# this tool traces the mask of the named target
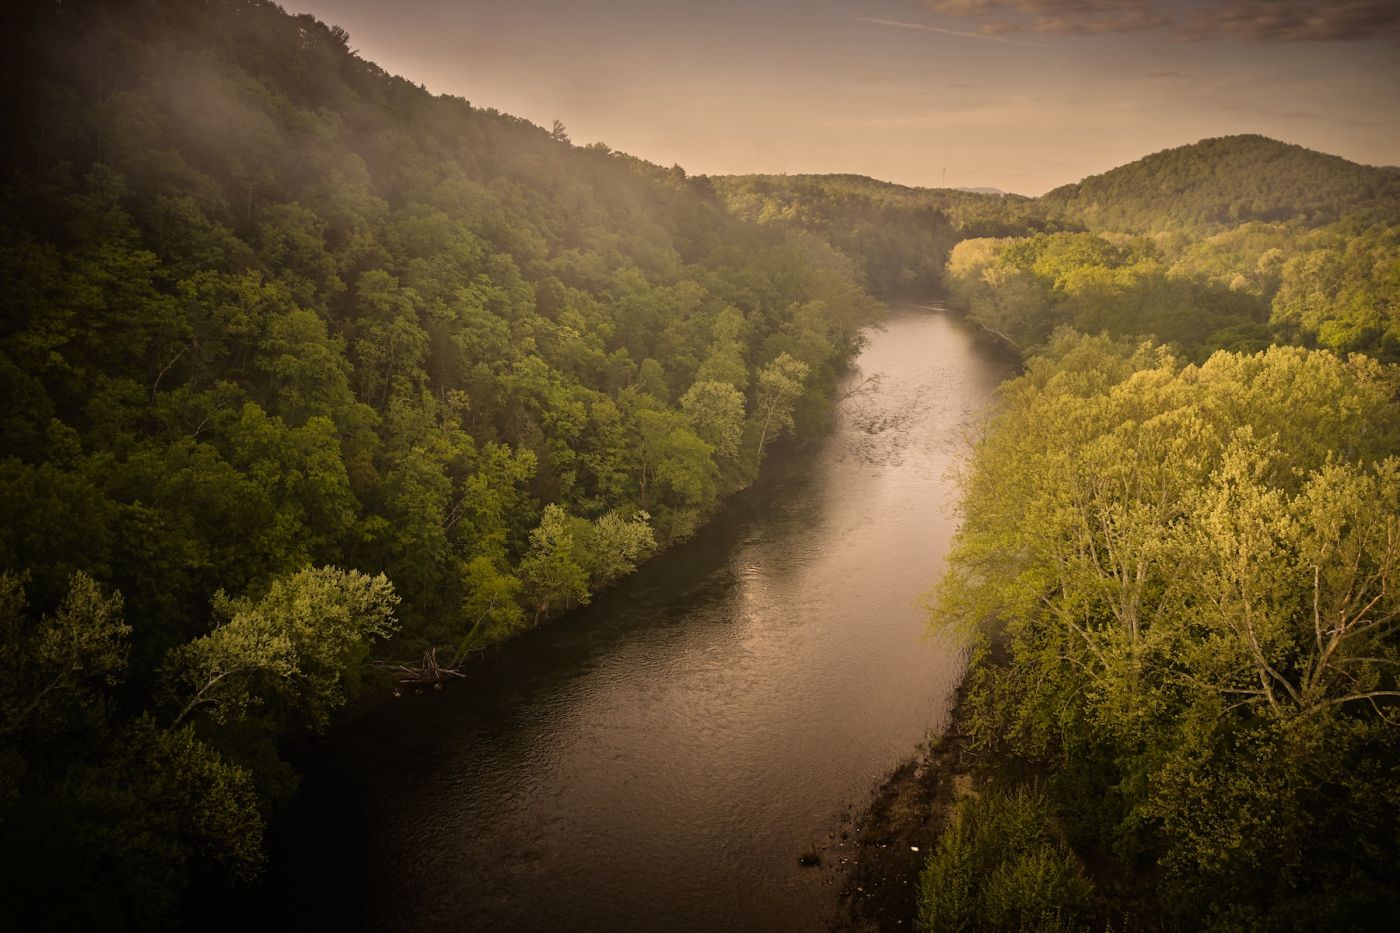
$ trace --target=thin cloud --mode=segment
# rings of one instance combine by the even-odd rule
[[[1242,38],[1278,42],[1323,41],[1352,41],[1383,37],[1393,39],[1400,38],[1400,5],[1393,0],[1340,0],[1336,2],[1268,2],[1264,0],[1231,0],[1224,3],[1200,7],[1178,32],[1180,39],[1209,38],[1223,34]]]
[[[1052,49],[1057,47],[1052,45],[1011,39],[995,35],[986,35],[982,33],[952,30],[921,24],[869,17],[857,16],[853,20],[889,27],[930,32],[950,36],[1002,43],[1015,46]]]
[[[1178,0],[924,0],[924,5],[940,14],[978,22],[978,34],[999,36],[1010,33],[1035,33],[1057,35],[1096,35],[1167,29],[1180,41],[1230,38],[1268,42],[1351,41],[1370,39],[1400,39],[1400,4],[1393,0],[1215,0],[1211,2],[1182,2]]]

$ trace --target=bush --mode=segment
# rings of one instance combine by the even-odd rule
[[[961,803],[927,863],[920,880],[919,921],[922,929],[936,933],[947,931],[1068,930],[1084,929],[1093,888],[1076,859],[1053,829],[1051,812],[1043,793],[1018,789],[1014,793],[990,792]]]

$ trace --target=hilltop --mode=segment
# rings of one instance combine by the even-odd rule
[[[1090,228],[1143,234],[1173,228],[1203,231],[1231,227],[1252,221],[1283,222],[1310,227],[1322,226],[1353,214],[1384,221],[1400,216],[1400,170],[1355,164],[1345,159],[1257,135],[1239,135],[1208,139],[1159,152],[1098,175],[1052,190],[1037,200],[1047,211],[1066,216]]]

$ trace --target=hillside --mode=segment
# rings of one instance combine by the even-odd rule
[[[454,665],[490,644],[587,600],[657,549],[687,536],[727,494],[751,482],[776,436],[822,429],[830,391],[873,305],[847,259],[816,239],[735,219],[705,181],[568,137],[454,97],[437,97],[353,54],[346,33],[260,0],[47,2],[8,10],[0,174],[0,278],[8,298],[0,338],[0,792],[1,853],[8,875],[0,927],[162,925],[178,917],[181,890],[196,879],[247,878],[260,866],[262,825],[296,786],[278,745],[321,728],[373,678],[369,658]]]
[[[1210,139],[1160,152],[1047,193],[1038,200],[1047,211],[1067,216],[1091,229],[1145,234],[1169,229],[1216,230],[1252,221],[1283,222],[1310,227],[1321,226],[1351,215],[1389,222],[1400,215],[1400,171],[1355,164],[1344,159],[1251,134]]]
[[[952,302],[989,333],[1027,355],[1043,349],[1057,328],[1165,340],[1191,358],[1203,359],[1217,349],[1254,350],[1276,343],[1325,348],[1342,355],[1359,351],[1389,362],[1400,359],[1400,174],[1393,169],[1373,168],[1254,135],[1209,140],[1151,155],[1107,173],[1050,192],[1034,202],[1042,217],[1059,219],[1065,228],[1058,233],[962,239],[949,254],[944,283]]]
[[[797,228],[817,234],[856,260],[869,287],[879,295],[903,291],[927,291],[941,287],[944,266],[953,244],[967,237],[1015,235],[1053,228],[1033,201],[1019,196],[971,192],[958,189],[929,189],[908,187],[857,175],[776,175],[716,176],[709,180],[733,213],[762,225]]]

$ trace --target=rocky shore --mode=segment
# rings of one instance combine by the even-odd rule
[[[867,933],[871,931],[909,930],[915,927],[919,876],[948,819],[955,802],[973,791],[972,763],[960,725],[961,689],[945,734],[931,735],[875,789],[864,809],[847,811],[824,845],[814,851],[827,882],[837,893],[838,903],[831,928],[838,933]]]

